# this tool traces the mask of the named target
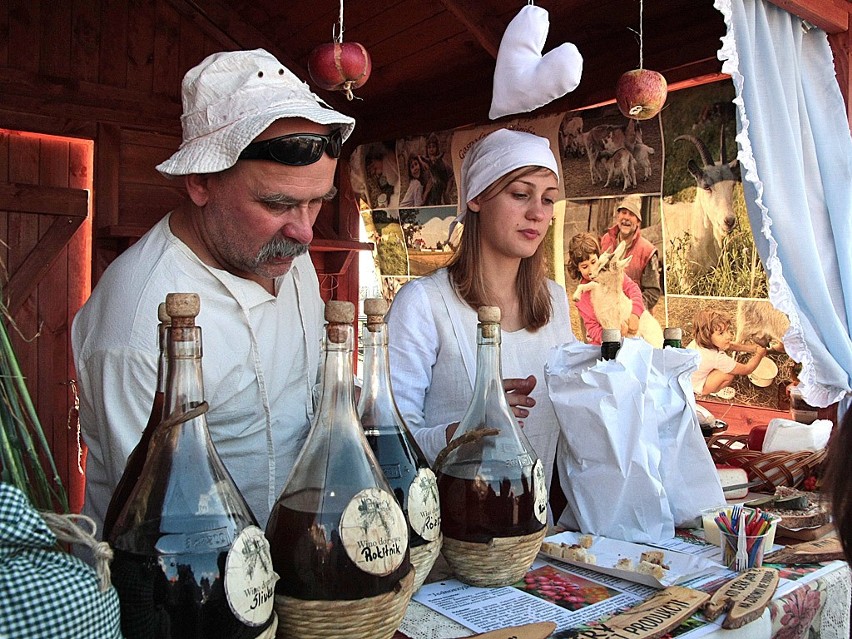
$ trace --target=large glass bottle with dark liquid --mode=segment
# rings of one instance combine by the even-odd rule
[[[419,446],[406,425],[394,400],[389,368],[387,325],[385,321],[388,305],[384,298],[369,298],[364,301],[364,308],[367,318],[362,334],[364,357],[363,381],[358,406],[358,412],[366,438],[408,522],[412,562],[416,564],[418,572],[415,583],[422,583],[438,555],[437,551],[423,549],[427,554],[421,555],[418,549],[440,539],[440,507],[436,478]]]
[[[169,367],[164,404],[166,416],[153,433],[144,467],[125,507],[121,510],[108,541],[113,547],[112,580],[120,598],[122,634],[128,639],[236,639],[274,636],[277,620],[273,611],[274,574],[268,545],[251,512],[218,455],[208,433],[203,392],[201,360],[201,329],[194,324],[200,307],[197,294],[169,294],[166,303],[172,326],[167,330]]]
[[[478,312],[477,345],[477,366],[472,401],[447,447],[438,455],[435,466],[440,494],[444,540],[443,552],[459,578],[470,581],[465,575],[461,574],[450,558],[454,547],[454,541],[487,544],[496,538],[529,536],[544,531],[547,514],[547,494],[543,466],[515,419],[503,390],[500,357],[500,309],[496,307],[481,307]]]
[[[350,302],[331,301],[325,306],[326,328],[320,399],[308,437],[283,490],[271,512],[266,531],[271,547],[274,569],[281,575],[275,593],[300,600],[356,600],[391,592],[409,572],[408,528],[402,512],[367,442],[355,406],[352,368],[354,307]]]
[[[104,519],[102,539],[110,539],[113,525],[121,510],[127,502],[140,476],[146,460],[151,437],[162,419],[167,375],[168,350],[167,339],[167,329],[170,319],[166,311],[166,302],[161,302],[158,306],[158,339],[159,351],[156,387],[149,416],[141,437],[139,441],[128,457],[125,469],[111,497]]]

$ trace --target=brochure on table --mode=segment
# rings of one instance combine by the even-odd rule
[[[452,579],[423,585],[414,596],[414,600],[476,632],[486,632],[510,626],[547,620],[554,621],[558,630],[578,627],[615,614],[649,598],[660,589],[594,570],[595,566],[583,567],[540,555],[523,580],[514,585],[498,588],[477,588]],[[672,560],[676,553],[709,559],[715,563],[721,560],[720,548],[708,544],[695,535],[679,536],[655,546],[665,550],[667,559]],[[812,580],[836,568],[836,561],[820,568],[810,567],[791,571],[789,580],[783,575],[774,598],[783,596],[796,588],[799,583]],[[680,584],[689,587],[711,592],[738,574],[719,565],[717,569]],[[713,622],[708,622],[699,614],[686,621],[691,639],[719,630],[724,615]],[[404,630],[413,639],[426,639],[414,628]],[[546,539],[552,542],[562,542],[567,538],[557,535]]]

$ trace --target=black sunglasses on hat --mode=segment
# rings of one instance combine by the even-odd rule
[[[304,166],[312,164],[318,161],[324,152],[332,158],[336,159],[340,157],[342,149],[342,133],[340,129],[336,129],[327,135],[312,133],[295,133],[251,143],[240,153],[239,160],[250,159],[268,160],[291,166]]]

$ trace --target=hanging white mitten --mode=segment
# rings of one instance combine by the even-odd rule
[[[548,11],[530,4],[523,7],[516,17],[507,26],[499,48],[494,76],[492,101],[489,116],[492,120],[506,115],[529,112],[554,100],[575,89],[580,82],[583,60],[576,46],[571,43],[565,43],[542,56],[542,50],[549,31]]]

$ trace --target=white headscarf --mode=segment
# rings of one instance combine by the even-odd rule
[[[528,166],[538,166],[549,169],[559,178],[559,172],[556,160],[547,139],[530,133],[506,129],[498,129],[473,145],[465,157],[461,169],[461,185],[459,191],[459,213],[454,223],[463,222],[467,209],[468,202],[478,196],[497,180],[516,169]]]

